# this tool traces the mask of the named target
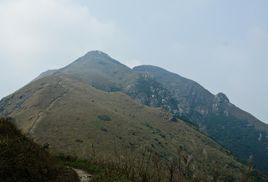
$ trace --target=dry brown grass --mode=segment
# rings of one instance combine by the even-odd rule
[[[171,157],[177,156],[177,149],[180,145],[183,150],[183,155],[194,157],[191,163],[200,174],[206,174],[208,177],[213,176],[212,171],[215,167],[215,161],[218,161],[218,167],[220,174],[233,176],[238,180],[241,176],[240,169],[244,167],[233,158],[230,154],[208,137],[200,133],[180,120],[176,122],[169,122],[169,114],[159,109],[154,109],[138,104],[126,95],[118,92],[105,92],[98,90],[83,83],[65,76],[55,76],[44,78],[33,82],[10,97],[9,105],[6,108],[6,112],[16,119],[17,126],[27,133],[33,124],[35,126],[31,134],[35,141],[41,144],[49,143],[51,152],[55,154],[63,153],[76,156],[86,159],[91,157],[91,155],[98,155],[113,159],[117,156],[114,152],[116,148],[117,154],[123,154],[127,151],[140,156],[145,148],[157,153],[162,161]],[[109,116],[110,121],[104,121],[98,118],[101,115]],[[92,154],[92,145],[94,146],[95,154]],[[26,97],[28,99],[23,99],[25,95],[31,95]]]

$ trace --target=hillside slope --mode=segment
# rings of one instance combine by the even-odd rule
[[[51,151],[56,154],[63,153],[67,155],[75,155],[81,158],[89,158],[96,155],[114,158],[118,155],[125,156],[131,155],[142,156],[143,151],[152,151],[158,155],[162,161],[168,161],[178,155],[178,149],[184,153],[185,160],[192,160],[191,169],[194,175],[201,176],[208,182],[216,178],[222,181],[229,179],[238,180],[242,177],[241,173],[245,168],[239,163],[224,149],[209,138],[186,124],[180,120],[173,122],[169,120],[170,116],[167,112],[147,107],[137,103],[128,96],[119,92],[105,92],[92,87],[67,75],[62,74],[57,76],[53,75],[31,82],[31,83],[5,99],[5,110],[1,113],[16,118],[18,127],[25,133],[34,138],[34,140],[40,144],[48,143]]]
[[[172,95],[178,104],[176,109],[172,110],[172,113],[177,116],[189,120],[200,128],[204,132],[231,151],[238,158],[243,161],[247,161],[252,155],[255,166],[259,169],[268,172],[268,125],[260,121],[250,114],[240,109],[231,103],[227,97],[227,96],[222,93],[215,95],[212,94],[197,83],[170,72],[158,67],[152,66],[139,66],[134,68],[134,71],[138,73],[149,75],[155,80],[163,85],[163,87],[170,91]]]

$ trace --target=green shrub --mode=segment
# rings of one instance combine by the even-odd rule
[[[98,115],[97,118],[102,121],[111,121],[112,120],[110,116],[106,115]]]

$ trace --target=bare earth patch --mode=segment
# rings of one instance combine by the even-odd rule
[[[72,168],[77,174],[79,176],[80,182],[87,182],[91,181],[92,177],[92,175],[87,173],[87,172],[84,171],[79,169]]]

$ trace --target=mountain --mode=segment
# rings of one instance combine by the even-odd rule
[[[80,80],[98,89],[106,91],[119,91],[128,95],[140,103],[154,107],[161,107],[173,114],[173,116],[188,121],[219,143],[232,152],[240,161],[245,162],[252,157],[255,167],[268,173],[268,137],[268,125],[260,121],[250,114],[240,109],[231,103],[226,95],[222,93],[215,95],[211,93],[199,84],[193,81],[155,66],[143,65],[131,69],[120,63],[101,51],[91,51],[71,64],[66,67],[56,71],[57,74],[67,74],[78,80]]]
[[[142,156],[144,150],[156,153],[163,161],[167,161],[178,156],[178,150],[183,151],[185,160],[193,159],[192,169],[194,175],[201,175],[208,181],[215,180],[215,176],[224,181],[232,179],[236,180],[241,179],[245,166],[235,160],[229,151],[222,147],[226,147],[242,161],[248,159],[249,155],[253,155],[254,162],[259,169],[266,169],[265,161],[266,157],[267,126],[243,111],[232,105],[224,94],[213,95],[197,83],[159,68],[150,66],[142,66],[131,69],[102,52],[98,51],[91,51],[64,68],[49,71],[42,74],[26,86],[0,101],[0,115],[14,117],[18,127],[24,133],[31,137],[39,144],[48,144],[52,153],[63,153],[69,155],[75,155],[81,158],[89,158],[97,152],[99,157],[103,156],[114,158],[119,154],[125,156],[129,153],[133,155]],[[257,140],[255,141],[255,133],[259,131]],[[209,138],[206,133],[214,139]],[[260,157],[264,161],[259,161]]]

